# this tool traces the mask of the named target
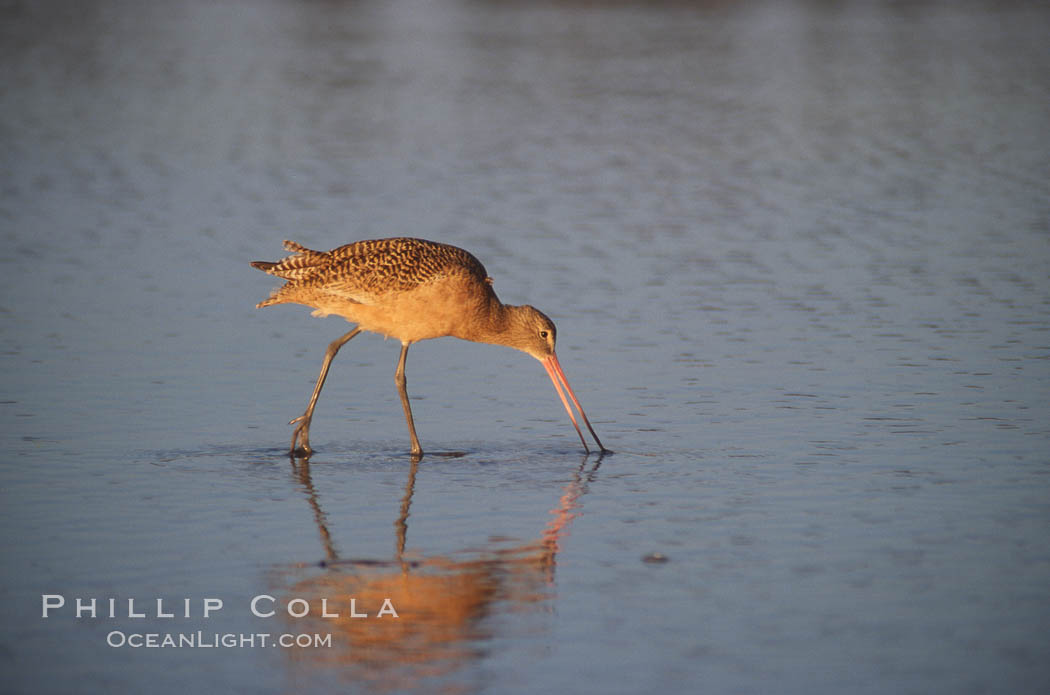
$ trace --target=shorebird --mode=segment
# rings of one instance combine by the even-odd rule
[[[606,452],[566,379],[555,353],[556,328],[552,320],[532,306],[503,305],[492,288],[492,281],[481,262],[469,252],[455,246],[413,238],[393,238],[353,242],[327,252],[314,251],[292,241],[284,241],[284,248],[293,254],[277,262],[254,261],[251,266],[288,281],[256,308],[292,302],[314,308],[313,316],[339,315],[356,326],[328,345],[319,375],[305,412],[288,423],[294,426],[290,454],[310,456],[309,427],[332,361],[341,347],[363,330],[398,339],[402,343],[395,379],[409,432],[413,457],[423,456],[415,428],[406,387],[405,364],[409,345],[422,340],[450,336],[466,340],[514,347],[542,362],[587,453],[591,453],[566,397],[566,391],[602,453]]]

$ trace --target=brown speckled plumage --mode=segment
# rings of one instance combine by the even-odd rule
[[[371,303],[375,297],[394,292],[403,292],[454,275],[463,275],[491,284],[484,267],[472,254],[458,247],[415,238],[401,237],[353,242],[327,252],[314,251],[292,241],[284,241],[284,248],[294,254],[274,263],[255,261],[252,266],[289,281],[257,306],[263,307],[286,302],[298,303],[294,297],[304,289],[322,289],[362,303]]]
[[[586,449],[587,445],[561,389],[563,385],[601,450],[605,451],[568,385],[555,354],[556,328],[551,320],[533,307],[504,305],[496,296],[483,264],[469,252],[454,246],[413,238],[402,237],[354,242],[326,252],[312,250],[289,240],[283,246],[293,254],[277,262],[252,261],[251,266],[287,281],[256,306],[261,307],[292,302],[312,307],[316,316],[339,315],[357,326],[329,346],[315,389],[304,415],[293,420],[292,453],[310,454],[308,431],[313,412],[331,362],[340,347],[363,330],[397,338],[403,346],[395,375],[412,442],[412,454],[421,455],[405,386],[404,367],[408,346],[417,341],[446,336],[513,347],[531,355],[544,364]]]

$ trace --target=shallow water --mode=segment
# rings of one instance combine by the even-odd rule
[[[1050,685],[1050,228],[1050,60],[1044,47],[1050,12],[1020,3],[914,3],[873,7],[819,3],[293,3],[245,0],[229,3],[7,3],[1,20],[0,225],[5,243],[0,284],[2,626],[0,656],[12,692],[241,690],[255,692],[902,692],[1045,692]],[[585,456],[540,366],[516,351],[443,339],[413,346],[408,359],[409,390],[426,458],[413,466],[393,378],[398,344],[362,335],[339,354],[315,416],[309,464],[287,459],[288,421],[303,409],[326,344],[347,329],[338,318],[313,319],[303,307],[252,308],[276,284],[246,262],[280,257],[284,237],[324,250],[355,239],[403,234],[460,244],[483,260],[503,301],[535,304],[558,322],[560,362],[612,456]],[[332,647],[139,648],[107,646],[110,634],[332,634]],[[75,617],[75,598],[97,598],[97,617]],[[41,618],[43,595],[64,595],[67,605]],[[310,617],[288,617],[297,597],[310,601]],[[388,597],[400,617],[376,617]],[[224,605],[204,618],[205,598]]]

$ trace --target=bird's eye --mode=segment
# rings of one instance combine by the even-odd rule
[[[546,339],[548,337],[549,333],[545,330],[541,330],[539,334],[541,338],[542,338]]]

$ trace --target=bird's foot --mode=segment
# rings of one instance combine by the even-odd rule
[[[296,425],[293,431],[289,453],[292,457],[307,458],[313,453],[309,443],[309,429],[311,418],[305,414],[290,421],[289,425]]]

